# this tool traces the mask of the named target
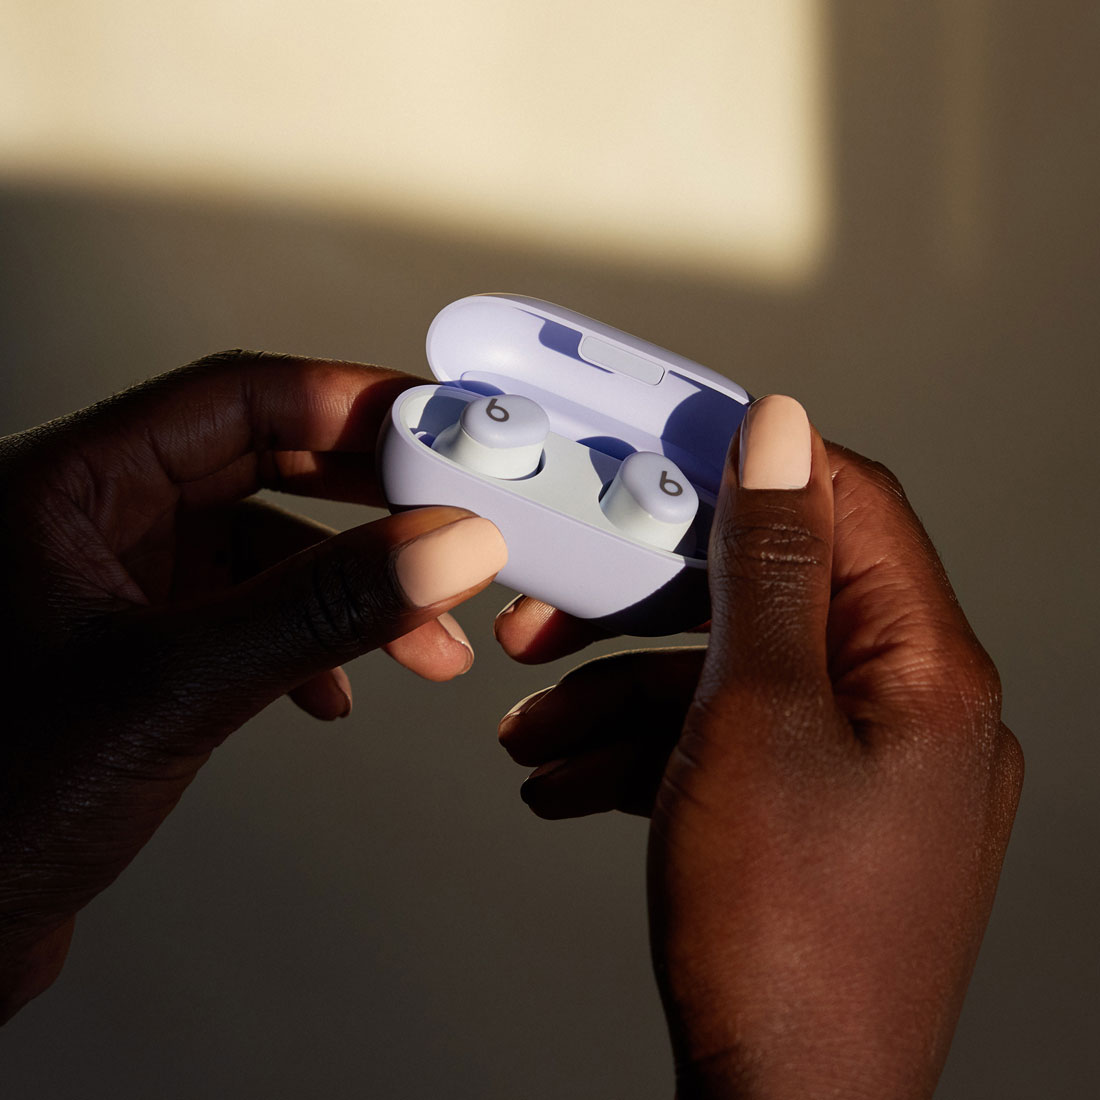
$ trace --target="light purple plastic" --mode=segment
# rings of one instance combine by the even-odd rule
[[[445,307],[432,322],[426,340],[427,359],[435,377],[478,393],[508,392],[530,397],[544,407],[550,418],[551,431],[576,439],[606,436],[618,441],[617,458],[636,450],[658,451],[673,459],[695,484],[712,495],[717,490],[726,450],[750,397],[742,387],[702,365],[592,319],[553,304],[516,295],[488,294],[465,297]],[[663,368],[662,380],[656,385],[587,362],[579,352],[585,336]]]
[[[704,555],[711,508],[729,443],[751,398],[743,388],[701,365],[562,307],[520,296],[495,294],[466,297],[442,309],[429,328],[426,353],[433,373],[444,384],[407,390],[393,406],[381,446],[382,486],[392,509],[438,504],[458,505],[490,519],[499,527],[509,548],[509,561],[497,579],[505,585],[617,631],[650,635],[685,630],[708,617]],[[548,447],[544,468],[530,478],[511,483],[477,474],[429,449],[433,436],[458,418],[466,402],[491,393],[518,394],[536,401],[548,414],[551,433],[589,448],[572,448],[559,464]],[[700,517],[678,552],[665,551],[630,539],[613,529],[592,506],[625,456],[639,450],[665,454],[689,477],[701,498]],[[587,462],[577,467],[577,454],[587,455]]]

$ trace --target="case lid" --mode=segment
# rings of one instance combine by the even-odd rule
[[[719,486],[725,453],[751,399],[743,388],[702,365],[582,315],[547,302],[508,294],[484,294],[463,298],[445,307],[434,319],[427,334],[427,357],[433,374],[441,380],[481,394],[514,393],[536,400],[547,412],[552,431],[619,458],[637,450],[660,452],[673,460],[695,484],[713,496]]]

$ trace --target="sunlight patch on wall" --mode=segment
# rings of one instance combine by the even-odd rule
[[[408,219],[438,229],[626,260],[790,282],[814,273],[828,237],[827,114],[821,0],[635,1],[629,5],[591,0],[520,4],[503,0],[409,0],[405,4],[320,0],[309,6],[239,0],[183,0],[171,5],[132,0],[8,0],[0,17],[0,175],[320,202],[373,217]]]

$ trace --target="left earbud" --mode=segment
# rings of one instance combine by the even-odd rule
[[[529,476],[539,469],[549,425],[547,414],[536,402],[518,395],[496,395],[477,399],[466,404],[457,422],[439,433],[431,448],[473,471],[504,480],[515,480]]]

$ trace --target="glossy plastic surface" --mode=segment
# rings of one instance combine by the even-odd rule
[[[708,618],[704,552],[713,502],[728,445],[750,399],[741,387],[696,363],[576,313],[538,300],[500,294],[466,297],[446,307],[431,324],[426,342],[430,367],[443,384],[410,389],[395,402],[381,445],[383,487],[392,509],[445,503],[465,507],[496,522],[509,546],[509,562],[498,578],[503,584],[620,632],[651,635],[686,629]],[[468,403],[490,394],[517,394],[537,402],[546,411],[550,429],[537,470],[527,477],[507,481],[481,473],[431,448],[437,436],[452,429]],[[695,521],[674,550],[664,550],[630,537],[605,514],[599,503],[624,458],[637,450],[667,456],[692,483],[701,500]]]

